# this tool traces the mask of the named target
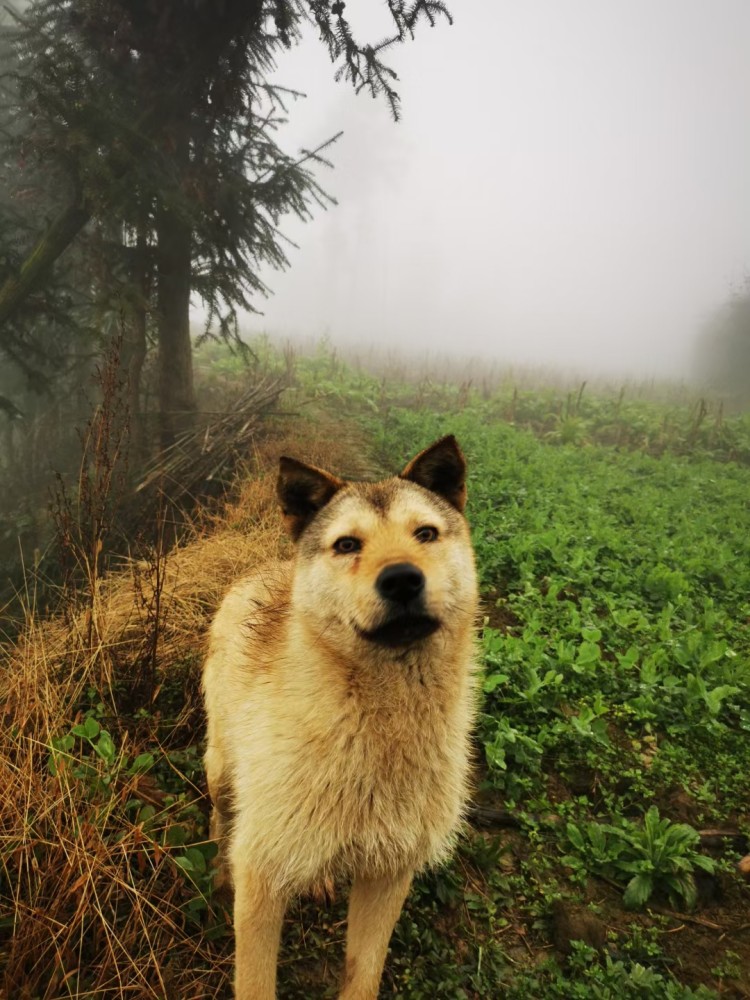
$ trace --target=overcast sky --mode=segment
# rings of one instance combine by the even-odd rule
[[[335,81],[326,51],[312,34],[279,64],[275,79],[309,94],[292,111],[284,146],[313,145],[342,128],[345,134],[330,155],[336,168],[320,178],[339,203],[304,226],[288,222],[282,228],[298,243],[288,273],[266,275],[275,293],[251,326],[280,336],[329,334],[335,343],[373,343],[587,371],[680,376],[689,371],[691,343],[701,322],[750,269],[750,0],[448,0],[456,24],[422,25],[415,39],[392,53],[403,104],[403,121],[394,125],[386,105]],[[362,35],[377,40],[385,33],[382,0],[349,0],[346,11]]]

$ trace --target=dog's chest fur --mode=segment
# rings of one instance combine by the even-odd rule
[[[371,663],[351,663],[306,634],[303,626],[282,610],[275,621],[267,609],[282,606],[289,579],[283,573],[274,584],[251,577],[233,588],[219,615],[235,621],[219,621],[208,666],[225,672],[224,682],[211,684],[213,717],[221,720],[232,783],[236,822],[232,850],[236,858],[248,857],[277,884],[300,890],[321,879],[361,872],[380,873],[442,860],[451,848],[465,798],[468,769],[468,733],[473,715],[473,651],[470,633],[455,640],[436,636],[432,655],[376,656]],[[217,636],[242,635],[228,648],[216,649]],[[232,690],[232,699],[223,700],[222,691]],[[246,610],[256,604],[256,615]]]

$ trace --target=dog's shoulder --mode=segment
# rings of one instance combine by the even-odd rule
[[[214,626],[226,619],[235,622],[239,622],[251,614],[281,600],[288,600],[291,587],[292,562],[274,560],[261,564],[249,574],[235,581],[225,595],[214,619]]]
[[[209,635],[209,655],[229,655],[234,660],[252,657],[252,647],[258,643],[267,645],[281,639],[289,610],[292,573],[291,562],[271,561],[260,566],[251,574],[236,581],[227,592],[214,618]]]

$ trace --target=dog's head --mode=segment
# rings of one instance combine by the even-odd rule
[[[281,458],[278,493],[285,521],[297,547],[293,608],[318,635],[344,653],[367,649],[406,649],[440,634],[470,628],[476,608],[476,577],[467,524],[463,514],[466,498],[466,462],[454,437],[449,435],[417,455],[398,476],[374,484],[344,481],[327,472],[286,457]]]

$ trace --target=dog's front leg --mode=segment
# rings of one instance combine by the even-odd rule
[[[253,871],[245,869],[233,872],[235,893],[234,908],[234,921],[236,952],[235,991],[237,1000],[274,1000],[276,993],[276,975],[281,929],[286,905],[286,898],[273,891],[269,885]]]
[[[375,879],[355,878],[351,893],[348,916],[347,944],[345,978],[340,1000],[376,1000],[389,941],[409,889],[413,872],[407,871],[394,876]]]

